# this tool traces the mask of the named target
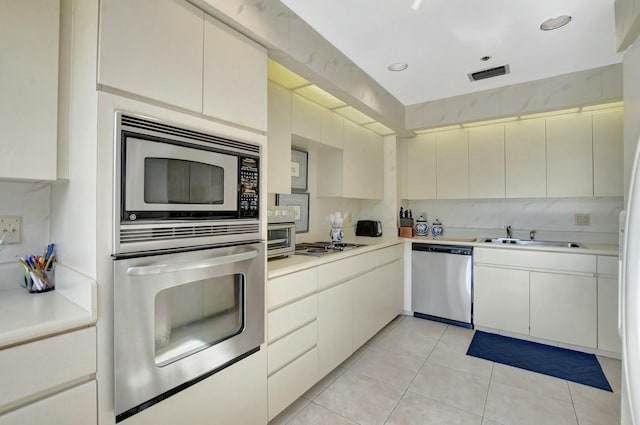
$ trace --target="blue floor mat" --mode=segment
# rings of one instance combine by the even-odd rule
[[[567,349],[484,332],[476,331],[466,354],[472,356],[552,376],[593,387],[612,392],[611,388],[595,355]]]

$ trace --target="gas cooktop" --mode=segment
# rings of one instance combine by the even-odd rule
[[[296,244],[295,254],[299,255],[320,256],[328,254],[352,249],[358,247],[366,246],[366,244],[344,243],[335,243],[321,241],[317,242]]]

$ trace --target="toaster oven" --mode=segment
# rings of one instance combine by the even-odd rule
[[[267,255],[268,259],[286,257],[294,254],[296,245],[295,236],[296,232],[294,219],[295,215],[295,210],[291,207],[278,206],[269,208],[267,212]]]

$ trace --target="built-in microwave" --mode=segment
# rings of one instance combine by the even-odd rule
[[[116,254],[202,245],[235,243],[260,239],[260,204],[259,189],[261,149],[260,145],[178,126],[141,115],[118,111],[116,115],[114,216],[116,229],[114,245]]]

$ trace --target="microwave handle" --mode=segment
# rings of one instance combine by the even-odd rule
[[[258,250],[251,250],[251,251],[233,254],[220,257],[216,257],[194,262],[183,262],[168,264],[159,264],[147,266],[141,266],[129,267],[127,270],[127,276],[144,276],[183,271],[193,270],[212,267],[249,260],[257,257]]]

